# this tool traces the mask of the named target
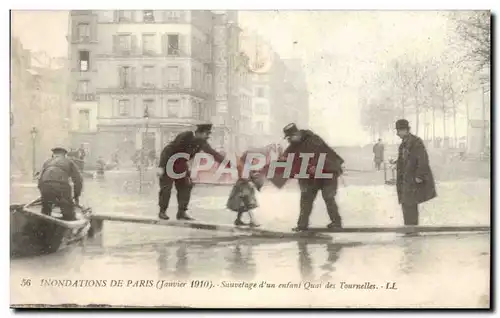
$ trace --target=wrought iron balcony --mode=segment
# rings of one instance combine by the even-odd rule
[[[76,101],[96,101],[98,98],[96,94],[94,93],[73,93],[73,100]]]

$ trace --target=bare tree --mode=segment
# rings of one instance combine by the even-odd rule
[[[459,11],[451,14],[452,19],[455,23],[455,31],[457,38],[455,42],[457,50],[461,53],[460,61],[472,65],[472,73],[480,73],[490,69],[491,61],[491,11],[469,11],[465,12]]]

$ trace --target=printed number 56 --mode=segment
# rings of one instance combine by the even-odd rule
[[[21,284],[22,287],[26,287],[31,286],[31,279],[22,279]]]

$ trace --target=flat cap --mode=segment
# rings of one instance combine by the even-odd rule
[[[196,126],[196,131],[201,132],[210,132],[212,129],[213,125],[209,123],[205,124],[200,124]]]
[[[401,119],[397,120],[395,124],[397,130],[398,129],[407,129],[411,128],[409,126],[409,122],[405,119]]]
[[[68,151],[63,147],[55,147],[50,150],[54,153],[68,153]]]

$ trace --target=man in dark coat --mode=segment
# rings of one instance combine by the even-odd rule
[[[419,217],[418,204],[431,200],[437,196],[433,175],[429,163],[428,155],[423,142],[420,138],[410,133],[410,129],[408,121],[404,119],[400,119],[396,123],[397,134],[402,140],[399,150],[397,162],[397,178],[396,182],[398,198],[399,202],[402,206],[403,216],[405,225],[418,225]]]
[[[373,146],[374,160],[375,166],[378,171],[380,171],[381,165],[381,164],[384,160],[384,146],[382,142],[382,139],[378,139],[378,142]]]
[[[74,209],[74,205],[71,193],[71,187],[69,181],[71,178],[73,185],[74,199],[77,205],[81,194],[83,183],[82,177],[77,166],[73,161],[66,157],[67,150],[60,147],[52,149],[53,154],[52,158],[46,161],[43,165],[40,175],[38,185],[41,194],[42,206],[42,213],[46,215],[50,215],[54,204],[60,207],[64,220],[72,221],[76,219]]]
[[[220,154],[209,145],[207,141],[211,133],[212,125],[208,124],[198,125],[195,132],[189,131],[183,132],[177,135],[175,139],[164,148],[161,154],[159,164],[160,171],[159,176],[160,189],[159,196],[159,218],[167,220],[169,219],[166,213],[169,204],[172,188],[174,183],[177,191],[178,210],[176,218],[179,220],[194,220],[185,212],[187,211],[193,186],[191,181],[188,163],[196,153],[202,151],[213,156],[215,161],[219,163],[224,162],[224,156]],[[174,155],[184,153],[189,154],[189,159],[181,158],[176,159],[173,165],[173,171],[177,174],[186,173],[185,177],[179,179],[175,179],[167,173],[166,166],[169,159]]]
[[[342,224],[335,198],[338,186],[338,178],[342,173],[342,165],[344,161],[323,139],[310,130],[299,130],[295,124],[292,123],[284,127],[283,131],[290,144],[280,157],[280,161],[286,161],[288,154],[294,153],[294,159],[291,178],[299,173],[303,158],[299,157],[300,153],[310,153],[315,155],[310,159],[307,171],[309,178],[298,180],[301,192],[300,205],[300,214],[297,223],[297,227],[292,230],[297,231],[302,231],[307,230],[315,198],[320,190],[326,205],[328,214],[331,221],[328,228],[341,227]],[[327,154],[322,172],[332,174],[332,178],[315,178],[316,170],[320,154]]]

